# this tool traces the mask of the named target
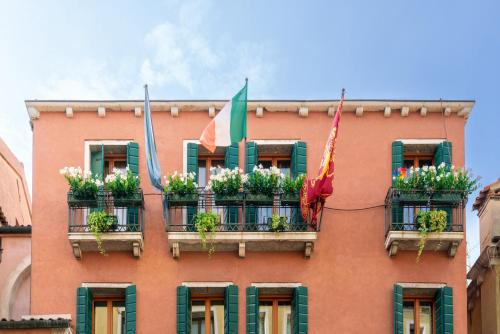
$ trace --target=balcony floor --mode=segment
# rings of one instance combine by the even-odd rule
[[[102,245],[106,252],[123,251],[131,251],[134,257],[140,257],[144,244],[143,236],[141,232],[112,232],[110,233],[103,233],[101,237],[102,241]],[[73,249],[74,256],[78,259],[82,259],[82,252],[99,252],[95,236],[91,233],[87,232],[70,232],[68,235],[69,242]]]
[[[444,232],[438,233],[434,232],[428,234],[424,250],[443,251],[448,251],[449,257],[454,257],[458,247],[464,238],[464,232]],[[390,256],[395,256],[398,250],[408,250],[417,251],[419,241],[421,238],[418,231],[388,231],[385,242],[385,247],[388,251]]]
[[[317,238],[317,232],[281,232],[277,233],[271,232],[217,232],[212,240],[207,235],[207,243],[213,242],[215,247],[215,251],[238,251],[239,257],[245,257],[246,250],[251,251],[274,251],[278,252],[285,251],[300,251],[304,252],[305,257],[309,258],[312,252],[314,244]],[[174,258],[180,258],[180,251],[197,252],[207,251],[202,249],[201,240],[197,232],[168,232],[168,242]]]

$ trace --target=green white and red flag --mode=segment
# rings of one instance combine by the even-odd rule
[[[217,146],[229,146],[233,143],[238,143],[247,136],[247,89],[248,81],[246,81],[244,87],[231,99],[208,125],[203,131],[200,138],[200,143],[211,152],[214,153]]]
[[[312,210],[312,216],[311,223],[315,223],[319,212],[327,197],[329,197],[333,192],[334,168],[334,154],[336,139],[338,135],[340,120],[344,99],[345,90],[343,88],[340,102],[336,113],[332,122],[332,126],[324,151],[318,174],[316,178],[312,179],[307,178],[304,182],[300,192],[301,213],[304,219],[306,219],[310,210]]]

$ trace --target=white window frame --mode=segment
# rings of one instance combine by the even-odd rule
[[[101,145],[108,146],[112,145],[119,146],[126,146],[131,142],[134,140],[85,140],[84,143],[84,171],[90,171],[90,146],[94,146]]]

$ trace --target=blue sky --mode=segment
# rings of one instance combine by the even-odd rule
[[[143,98],[142,83],[149,82],[151,98],[230,98],[248,75],[250,81],[249,98],[337,98],[341,87],[348,88],[348,98],[442,99],[475,99],[477,103],[466,126],[466,166],[482,178],[483,186],[500,177],[500,113],[497,106],[500,72],[500,3],[496,1],[385,1],[243,1],[225,0],[190,1],[165,1],[0,1],[0,102],[0,135],[25,164],[31,181],[31,134],[23,100],[34,98],[80,99],[91,98]],[[471,260],[478,254],[477,216],[468,209],[468,246]]]

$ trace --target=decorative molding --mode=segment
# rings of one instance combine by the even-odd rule
[[[253,287],[262,288],[294,288],[299,287],[304,285],[302,283],[292,282],[262,282],[260,283],[253,283],[249,284]]]
[[[402,287],[402,288],[407,289],[438,289],[448,286],[444,283],[422,283],[406,282],[408,283],[401,282],[396,283]]]
[[[98,116],[101,117],[105,117],[106,109],[105,107],[101,106],[99,106],[97,110]]]
[[[448,116],[450,115],[452,110],[451,111],[451,107],[446,107],[444,111],[444,116]]]
[[[421,107],[420,110],[420,114],[423,118],[424,117],[427,115],[427,107]]]
[[[336,107],[332,106],[330,106],[329,108],[328,106],[327,113],[329,117],[333,117],[336,111]]]
[[[216,113],[216,110],[214,106],[210,106],[208,109],[209,118],[210,117],[212,118],[215,117]]]
[[[401,108],[401,115],[402,117],[406,117],[408,116],[410,111],[409,107],[405,106]]]
[[[66,117],[71,118],[73,117],[73,108],[71,107],[66,107],[65,109]]]
[[[87,288],[97,288],[116,289],[124,289],[128,287],[134,284],[130,282],[122,283],[117,283],[101,282],[97,282],[87,283],[83,282],[80,287]]]
[[[263,113],[264,111],[263,107],[257,107],[256,110],[256,117],[261,118],[263,117]]]
[[[446,140],[444,139],[397,139],[395,140],[400,141],[405,145],[437,145]]]
[[[34,107],[28,107],[28,113],[30,117],[32,120],[37,119],[39,119],[40,115],[40,113],[38,109]]]
[[[137,117],[141,117],[142,111],[141,107],[135,107],[134,110],[134,115]]]
[[[179,112],[179,108],[176,106],[172,106],[170,110],[172,118],[173,117],[178,117]]]
[[[303,117],[307,117],[308,115],[309,110],[308,107],[303,107],[303,106],[298,109],[299,116]]]
[[[361,117],[363,115],[363,111],[364,111],[363,107],[359,106],[357,107],[356,108],[355,113],[357,117]]]
[[[470,113],[472,109],[471,107],[465,107],[463,108],[459,111],[458,111],[457,115],[459,116],[463,116],[468,117],[468,116]]]
[[[391,113],[391,107],[389,106],[385,106],[384,111],[384,117],[390,117]]]
[[[232,282],[226,281],[228,282],[182,282],[181,285],[184,286],[191,288],[206,288],[204,287],[210,288],[225,287],[235,284]]]

